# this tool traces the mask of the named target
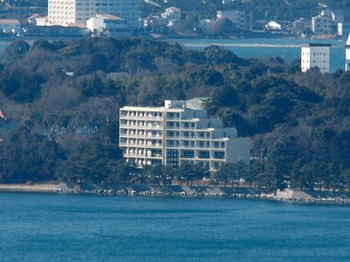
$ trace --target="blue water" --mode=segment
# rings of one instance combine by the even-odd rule
[[[266,39],[234,39],[230,40],[224,39],[176,39],[172,40],[178,42],[188,49],[201,50],[210,45],[217,45],[228,49],[240,57],[245,58],[250,58],[252,57],[257,58],[280,57],[286,61],[289,62],[295,59],[300,59],[300,45],[303,43],[323,43],[332,45],[330,52],[330,71],[334,72],[338,69],[344,70],[345,58],[345,47],[346,39],[319,40],[301,39],[297,39],[293,38],[289,39],[270,38]]]
[[[107,196],[12,193],[0,193],[0,261],[174,261],[350,261],[350,207],[344,205],[296,204],[259,200],[232,199],[184,198],[152,198]]]
[[[334,72],[338,69],[344,69],[345,59],[345,45],[346,39],[319,40],[301,39],[293,38],[289,39],[269,38],[261,38],[257,39],[171,39],[170,42],[178,42],[188,49],[201,50],[206,47],[214,44],[228,49],[240,57],[245,58],[249,58],[253,57],[257,58],[280,57],[286,61],[289,62],[295,59],[300,59],[300,44],[305,43],[324,43],[332,45],[330,53],[330,71]],[[4,50],[11,42],[7,41],[0,41],[0,52]]]

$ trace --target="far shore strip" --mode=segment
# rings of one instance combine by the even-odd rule
[[[58,185],[44,184],[36,184],[32,185],[24,184],[0,184],[0,191],[21,191],[40,192],[50,192],[58,188]]]

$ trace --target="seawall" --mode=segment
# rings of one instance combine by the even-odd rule
[[[350,204],[350,192],[316,191],[305,191],[289,189],[279,190],[271,193],[261,188],[237,187],[200,186],[174,185],[175,186],[152,185],[109,184],[108,185],[84,184],[61,183],[40,184],[0,184],[0,191],[25,192],[61,193],[82,194],[122,195],[129,196],[157,196],[194,197],[250,198],[263,199],[268,199],[289,202],[312,203],[346,203]]]

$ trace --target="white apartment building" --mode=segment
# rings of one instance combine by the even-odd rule
[[[302,72],[306,72],[308,70],[313,67],[318,67],[321,73],[324,73],[329,72],[330,66],[330,49],[331,45],[329,44],[321,44],[311,43],[309,44],[302,44],[301,47],[301,70]]]
[[[246,24],[246,20],[245,13],[246,12],[233,10],[234,11],[217,11],[217,19],[221,19],[226,18],[232,21],[233,24],[235,24],[237,29],[245,29]]]
[[[126,162],[135,164],[139,166],[150,165],[169,165],[180,166],[187,161],[207,168],[214,172],[222,163],[232,163],[242,160],[249,165],[250,151],[252,147],[252,142],[250,138],[242,138],[237,136],[237,130],[234,128],[223,128],[221,119],[214,119],[208,118],[206,110],[189,108],[185,101],[180,101],[166,100],[163,107],[148,107],[126,106],[120,109],[119,121],[119,145],[123,152],[123,156]]]
[[[315,17],[312,17],[311,26],[312,32],[316,34],[322,34],[331,33],[333,29],[332,28],[333,24],[334,26],[333,20],[331,17],[325,16],[319,16]]]
[[[95,17],[99,13],[106,14],[110,14],[121,17],[126,20],[130,28],[140,28],[140,23],[139,19],[140,15],[140,0],[66,0],[62,1],[58,0],[48,0],[48,20],[49,24],[54,25],[61,25],[65,26],[69,24],[76,23],[85,23],[90,18]]]
[[[350,71],[350,34],[349,34],[346,42],[345,49],[345,71]]]

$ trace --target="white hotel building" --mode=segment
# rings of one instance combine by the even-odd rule
[[[120,109],[119,121],[119,145],[123,152],[124,159],[129,163],[134,163],[138,166],[151,165],[170,165],[179,166],[187,161],[207,168],[214,172],[222,163],[232,163],[242,160],[249,165],[250,151],[252,147],[252,142],[250,138],[242,138],[237,136],[237,130],[234,128],[223,128],[222,121],[219,119],[208,118],[206,110],[189,108],[189,104],[184,101],[176,101],[166,100],[163,107],[144,107],[126,106]]]
[[[87,20],[93,17],[98,13],[103,14],[109,14],[113,15],[118,16],[126,20],[130,28],[140,28],[140,22],[139,20],[140,16],[140,0],[48,0],[48,20],[49,24],[54,25],[61,25],[65,26],[69,24],[78,23],[86,23]]]
[[[330,70],[330,49],[331,45],[329,44],[325,44],[312,43],[308,44],[302,44],[301,47],[301,70],[302,72],[306,72],[308,70],[313,67],[318,67],[321,73],[328,73]]]

